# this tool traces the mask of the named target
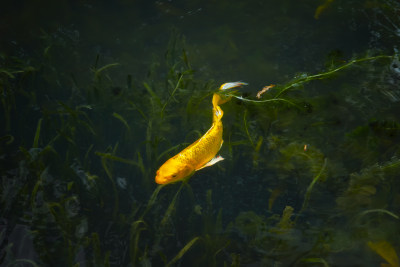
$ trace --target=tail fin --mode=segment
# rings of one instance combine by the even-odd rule
[[[221,120],[222,116],[223,116],[223,112],[219,105],[223,104],[231,100],[231,97],[222,96],[218,93],[214,93],[212,101],[213,107],[213,119],[214,123],[220,120]],[[240,86],[245,85],[247,85],[247,83],[241,82],[228,82],[230,83],[225,83],[220,86],[219,90],[226,90]]]
[[[213,107],[223,104],[227,102],[232,98],[230,97],[224,97],[218,94],[214,94],[213,96],[213,100],[212,101]],[[230,89],[244,85],[247,85],[247,83],[241,82],[227,82],[229,83],[225,83],[220,86],[219,90],[226,90]]]
[[[243,82],[227,82],[229,83],[225,83],[221,85],[219,89],[221,90],[225,90],[237,87],[244,85],[247,85],[247,83]]]

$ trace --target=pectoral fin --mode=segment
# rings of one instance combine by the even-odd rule
[[[195,170],[197,171],[206,167],[207,167],[211,166],[220,161],[224,160],[224,158],[223,157],[218,155],[218,156],[215,157],[209,161],[209,162],[197,169]]]

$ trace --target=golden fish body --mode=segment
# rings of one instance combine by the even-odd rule
[[[183,179],[189,176],[199,169],[210,166],[223,159],[222,157],[215,157],[222,145],[223,141],[222,137],[223,129],[222,118],[223,112],[219,105],[224,103],[230,100],[230,98],[223,98],[218,94],[214,94],[212,102],[213,106],[213,123],[210,129],[199,139],[176,155],[166,161],[159,169],[156,174],[155,181],[159,184],[163,184],[172,183]],[[234,85],[228,88],[230,88],[239,86],[245,83],[236,82],[238,83],[228,83]],[[219,88],[222,90],[224,84]]]

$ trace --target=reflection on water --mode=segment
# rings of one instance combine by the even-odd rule
[[[398,35],[400,4],[396,1],[299,1],[117,1],[112,4],[104,2],[45,1],[40,5],[29,0],[3,5],[0,28],[0,78],[1,106],[0,157],[1,171],[0,261],[1,265],[112,266],[378,266],[382,263],[398,266],[400,192],[398,175],[400,167],[399,74]],[[240,80],[249,83],[248,87],[238,89],[229,103],[224,104],[224,142],[220,152],[225,160],[195,173],[188,182],[157,186],[153,180],[160,165],[206,132],[212,119],[211,98],[221,83]],[[256,98],[257,93],[270,84],[275,84]]]

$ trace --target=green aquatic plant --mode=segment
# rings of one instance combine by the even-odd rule
[[[102,157],[101,159],[101,163],[104,170],[111,183],[114,194],[114,201],[113,216],[116,217],[118,213],[119,207],[119,201],[118,192],[115,180],[112,173],[112,166],[109,166],[108,162],[107,162],[105,157]],[[112,150],[111,154],[114,154],[116,151],[118,146],[118,142]]]
[[[32,213],[30,217],[26,216],[24,220],[30,224],[30,233],[39,256],[42,262],[57,262],[57,257],[52,256],[50,247],[47,247],[47,239],[50,232],[53,236],[53,241],[52,248],[58,250],[58,259],[62,258],[72,266],[74,263],[75,257],[79,252],[85,241],[84,235],[76,235],[77,231],[77,226],[82,219],[76,216],[79,208],[79,199],[70,193],[73,192],[71,181],[67,187],[67,182],[54,179],[53,172],[54,165],[61,166],[57,162],[57,154],[54,150],[47,148],[48,149],[33,148],[28,151],[20,149],[25,152],[26,158],[19,167],[21,176],[16,177],[23,186],[13,198],[6,200],[14,205],[23,206]],[[56,157],[48,167],[45,163],[49,162],[49,157]],[[69,248],[62,251],[62,247]],[[24,179],[29,177],[29,181]],[[65,184],[65,189],[61,186]],[[7,213],[7,208],[3,210]]]
[[[326,164],[326,160],[324,154],[317,148],[313,146],[308,146],[307,144],[303,144],[296,142],[292,142],[283,147],[279,149],[279,155],[274,162],[270,163],[272,167],[277,168],[281,170],[280,176],[283,178],[293,175],[295,173],[300,177],[309,176],[316,177],[320,180],[324,181],[327,177],[327,172],[323,166]]]
[[[24,265],[36,267],[37,267],[41,266],[34,261],[35,260],[27,259],[16,259],[14,254],[13,253],[12,249],[15,244],[8,244],[4,249],[3,247],[5,255],[1,257],[0,262],[0,263],[4,263],[8,264],[4,266],[13,266]],[[1,235],[0,235],[1,238],[3,236]],[[1,233],[4,233],[4,229],[3,232]]]
[[[148,248],[140,249],[140,239],[141,233],[150,230],[150,226],[155,227],[154,238],[152,246],[154,248],[160,247],[163,241],[168,238],[170,230],[169,224],[173,224],[173,215],[177,205],[177,200],[183,188],[187,186],[186,182],[181,182],[178,189],[165,211],[163,216],[160,216],[161,220],[157,220],[157,222],[147,223],[148,212],[153,208],[153,205],[157,203],[157,198],[161,189],[166,186],[162,185],[157,186],[150,198],[146,206],[142,209],[141,213],[137,213],[138,217],[131,225],[130,245],[131,257],[131,263],[134,267],[138,263],[144,264],[147,258]],[[199,237],[195,237],[179,250],[176,256],[169,261],[164,256],[163,259],[164,265],[168,266],[172,265],[183,257],[186,252],[198,241]],[[162,255],[162,250],[158,252]]]
[[[371,210],[366,210],[362,212],[359,214],[358,215],[359,219],[360,218],[370,213],[381,213],[386,214],[398,220],[400,219],[398,215],[394,214],[394,213],[384,209],[369,209]]]
[[[253,140],[249,132],[246,118],[247,112],[247,110],[245,110],[243,117],[244,128],[247,136],[251,145],[251,146],[255,147],[257,145],[255,145]]]
[[[297,266],[301,263],[311,264],[315,263],[319,263],[323,265],[321,266],[328,267],[329,267],[329,264],[322,258],[301,258],[297,263],[295,266]]]
[[[90,242],[93,248],[93,264],[95,264],[97,266],[108,267],[110,266],[109,259],[110,255],[110,251],[103,252],[101,248],[101,245],[99,235],[96,233],[92,233],[90,240]],[[79,267],[79,263],[77,263],[78,265]]]
[[[224,232],[222,221],[222,208],[219,208],[216,213],[213,207],[213,198],[212,191],[210,188],[206,193],[206,201],[204,209],[200,211],[201,221],[201,227],[200,240],[201,250],[197,252],[198,254],[198,261],[195,266],[219,266],[218,263],[222,261],[223,257],[219,257],[226,249],[230,245],[230,241],[228,237]]]
[[[393,59],[393,56],[383,55],[379,55],[377,56],[360,58],[358,59],[354,59],[347,63],[343,65],[327,71],[325,72],[313,75],[302,75],[298,78],[291,82],[290,82],[282,87],[278,88],[277,92],[273,98],[277,98],[284,94],[285,94],[290,90],[300,86],[313,80],[321,80],[332,77],[335,74],[344,70],[348,68],[354,64],[358,64],[367,61],[373,61],[381,59]]]
[[[123,118],[123,116],[115,112],[114,111],[113,116],[123,123],[126,128],[127,128],[129,134],[131,131],[130,127],[129,125],[126,120],[126,119]]]
[[[182,79],[185,74],[185,72],[183,73],[181,73],[177,82],[176,83],[176,84],[172,92],[168,98],[163,105],[161,111],[161,117],[163,117],[164,111],[167,105],[171,99],[173,99],[176,92],[180,85],[180,83]],[[190,70],[188,71],[186,71],[190,73],[192,71]],[[169,81],[170,83],[170,80]]]
[[[395,250],[392,245],[388,242],[387,241],[383,241],[375,242],[369,241],[367,244],[370,248],[378,254],[390,264],[383,264],[382,262],[381,266],[396,267],[400,266],[400,262],[397,254]]]
[[[322,105],[318,103],[315,96],[305,90],[298,90],[314,80],[324,80],[336,77],[340,74],[344,75],[349,72],[350,67],[367,65],[365,63],[380,62],[385,62],[393,58],[393,56],[380,55],[377,56],[368,56],[361,58],[352,60],[347,63],[337,66],[333,66],[326,71],[313,75],[304,74],[296,76],[294,80],[282,85],[271,87],[263,94],[263,99],[253,99],[250,97],[243,97],[241,93],[235,92],[226,92],[225,96],[236,98],[239,102],[243,102],[242,111],[243,116],[242,125],[236,123],[234,129],[230,129],[230,134],[228,140],[228,145],[231,156],[235,146],[247,144],[253,149],[249,156],[253,158],[253,165],[256,169],[265,164],[259,164],[259,162],[268,161],[269,166],[271,166],[270,161],[259,157],[260,151],[264,153],[271,153],[269,148],[274,148],[277,142],[272,140],[269,136],[279,136],[275,133],[287,132],[287,136],[280,136],[279,140],[288,139],[283,142],[292,142],[293,138],[297,141],[296,136],[300,135],[304,136],[304,144],[298,147],[299,151],[292,153],[300,157],[302,147],[311,147],[308,152],[303,152],[304,155],[311,154],[314,146],[323,147],[327,151],[335,149],[335,147],[326,147],[326,138],[339,138],[332,135],[336,132],[328,129],[336,126],[340,121],[336,118],[332,118],[332,114],[327,112]],[[342,175],[344,170],[339,162],[331,161],[328,165],[327,170],[336,176]],[[315,177],[323,164],[323,156],[319,161],[312,165],[312,175]],[[301,120],[293,112],[293,106],[298,114],[305,119]],[[320,136],[311,134],[314,129],[320,131]],[[327,177],[325,171],[320,177],[322,181]],[[313,112],[313,107],[319,108],[318,113]],[[287,158],[290,158],[290,152],[287,152]],[[336,170],[329,165],[336,165]],[[310,129],[306,134],[304,129]],[[313,122],[309,122],[311,116]],[[315,143],[311,146],[309,142]]]
[[[286,206],[284,210],[283,211],[280,221],[277,224],[278,231],[287,231],[292,228],[294,224],[291,218],[293,214],[294,209],[290,206]]]
[[[323,12],[325,10],[329,7],[334,0],[325,0],[325,2],[317,7],[315,11],[314,17],[315,19],[319,19],[319,18]]]
[[[110,68],[120,65],[119,63],[111,63],[99,68],[97,68],[97,64],[99,59],[99,54],[96,59],[96,62],[93,70],[94,74],[94,80],[96,81],[102,78],[104,76],[100,74],[102,73],[102,72]]]
[[[251,212],[241,212],[236,218],[228,227],[229,231],[238,235],[239,240],[234,241],[239,243],[235,245],[241,247],[241,261],[244,263],[257,263],[265,265],[270,265],[275,263],[288,264],[296,259],[288,255],[288,251],[296,249],[296,245],[299,241],[294,229],[296,225],[294,220],[292,218],[294,209],[290,206],[286,206],[281,215],[277,214],[272,214],[271,216],[267,217]],[[247,245],[241,245],[242,242]]]
[[[367,167],[356,173],[351,174],[347,189],[336,200],[339,208],[345,212],[352,213],[356,211],[360,212],[364,210],[384,208],[391,194],[396,194],[396,192],[392,192],[391,188],[397,184],[397,182],[395,178],[400,168],[400,161],[396,156],[390,160],[381,164],[376,164]]]
[[[374,119],[365,124],[357,127],[346,135],[346,139],[343,145],[352,161],[361,162],[363,166],[375,163],[377,159],[382,160],[386,160],[396,153],[397,155],[400,148],[398,142],[400,135],[400,122],[394,120],[380,120]]]
[[[321,168],[320,172],[315,176],[310,184],[307,189],[306,192],[302,206],[299,212],[298,213],[300,214],[307,208],[309,201],[311,193],[316,182],[320,180],[321,176],[324,172],[326,167],[327,161],[327,159],[325,158],[323,166]]]
[[[350,218],[346,226],[352,230],[347,235],[346,239],[352,240],[353,245],[357,242],[367,243],[373,240],[386,240],[391,243],[393,236],[398,236],[398,230],[394,225],[398,225],[399,217],[398,211],[399,204],[394,199],[398,198],[398,193],[393,189],[398,187],[397,175],[400,164],[398,158],[395,157],[390,160],[379,164],[377,163],[367,167],[355,173],[351,173],[349,179],[347,186],[343,193],[336,198],[337,207],[341,213]],[[379,245],[377,243],[377,250]]]
[[[21,60],[15,57],[9,57],[3,54],[0,54],[0,99],[3,111],[5,123],[2,128],[4,132],[11,132],[12,115],[12,111],[16,109],[16,99],[20,94],[25,95],[29,97],[29,93],[25,91],[14,82],[17,80],[21,80],[29,78],[29,75],[34,73],[36,71],[35,67],[28,65]]]
[[[191,240],[179,251],[177,255],[166,264],[166,266],[170,266],[177,262],[178,260],[182,258],[185,253],[199,240],[199,237],[196,237]]]
[[[359,63],[378,60],[383,59],[393,59],[393,56],[383,55],[379,55],[377,56],[360,58],[358,59],[354,59],[347,63],[338,67],[332,69],[325,72],[320,73],[312,75],[302,74],[304,75],[298,75],[293,81],[289,82],[282,86],[276,86],[272,89],[270,95],[274,94],[274,96],[264,100],[256,100],[245,98],[234,93],[230,92],[224,95],[228,96],[233,97],[241,101],[252,103],[263,103],[284,102],[294,106],[301,107],[290,99],[281,98],[289,92],[298,88],[311,81],[316,80],[321,80],[333,77],[336,74],[350,67],[355,64],[359,64]]]

